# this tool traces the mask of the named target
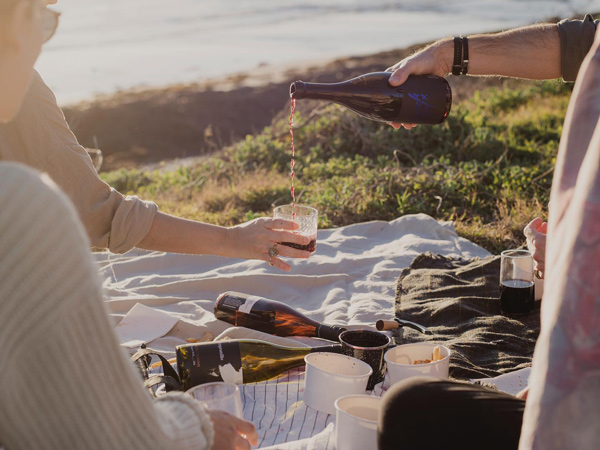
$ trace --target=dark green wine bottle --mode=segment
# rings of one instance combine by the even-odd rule
[[[367,74],[339,83],[312,83],[297,81],[290,85],[290,98],[295,99],[313,99],[331,101],[346,107],[366,118],[377,121],[416,124],[438,124],[443,122],[447,117],[451,109],[452,97],[451,89],[447,81],[443,78],[431,75],[410,75],[406,82],[399,86],[393,86],[389,84],[390,72],[376,72]]]
[[[304,357],[308,354],[314,352],[328,352],[341,353],[341,344],[311,348],[299,348],[279,346],[265,341],[247,339],[182,345],[176,349],[178,371],[184,391],[196,385],[210,382],[225,381],[237,384],[258,382],[267,380],[277,377],[287,370],[304,365]]]

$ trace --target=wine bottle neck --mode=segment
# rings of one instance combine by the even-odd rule
[[[317,325],[316,333],[317,337],[328,340],[333,341],[339,341],[339,336],[342,332],[346,330],[346,328],[337,326],[333,326],[322,324]]]
[[[342,83],[310,83],[299,81],[295,81],[290,87],[290,97],[294,99],[310,99],[329,100],[334,101],[338,100],[341,92],[340,89]]]

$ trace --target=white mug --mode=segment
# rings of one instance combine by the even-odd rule
[[[382,398],[380,397],[368,395],[349,395],[338,399],[335,403],[336,413],[336,450],[377,450],[377,435],[378,421]]]
[[[372,372],[372,368],[366,363],[349,356],[333,353],[319,352],[310,354],[305,357],[306,369],[304,395],[303,399],[306,405],[319,411],[329,414],[336,414],[335,401],[340,397],[352,394],[365,394],[368,380]]]

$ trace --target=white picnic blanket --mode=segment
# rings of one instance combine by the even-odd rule
[[[210,256],[197,256],[135,250],[123,255],[96,254],[111,315],[115,318],[115,326],[138,302],[179,319],[173,328],[164,336],[150,342],[149,347],[173,358],[175,346],[185,343],[186,338],[201,338],[208,330],[216,337],[231,326],[214,318],[213,311],[214,302],[220,293],[230,290],[261,296],[287,303],[312,318],[324,323],[363,326],[373,326],[377,319],[393,318],[396,281],[402,269],[408,267],[416,255],[426,252],[462,258],[484,257],[490,255],[486,250],[457,235],[451,223],[439,223],[426,214],[402,216],[390,222],[376,221],[319,231],[316,254],[305,260],[289,260],[293,267],[290,273],[280,271],[261,261],[250,261]],[[259,386],[244,388],[245,417],[253,420],[259,431],[261,446],[276,449],[333,449],[332,434],[334,417],[320,417],[301,402],[303,373],[301,369],[289,373],[288,377]],[[310,339],[283,340],[293,345],[315,345]],[[244,330],[231,330],[235,336],[244,337]],[[129,332],[125,341],[136,340]],[[304,420],[298,420],[299,414],[303,414]]]

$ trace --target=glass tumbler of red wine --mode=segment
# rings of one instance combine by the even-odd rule
[[[514,249],[501,252],[500,288],[501,294],[500,299],[500,303],[503,314],[510,315],[516,315],[525,314],[533,311],[535,295],[534,290],[534,267],[532,254],[527,250]]]
[[[310,242],[306,245],[301,245],[289,242],[281,242],[281,244],[294,248],[307,251],[314,253],[316,249],[317,230],[318,218],[318,210],[309,206],[303,205],[289,205],[276,206],[273,213],[274,219],[282,219],[298,223],[299,227],[296,233],[310,238]]]

